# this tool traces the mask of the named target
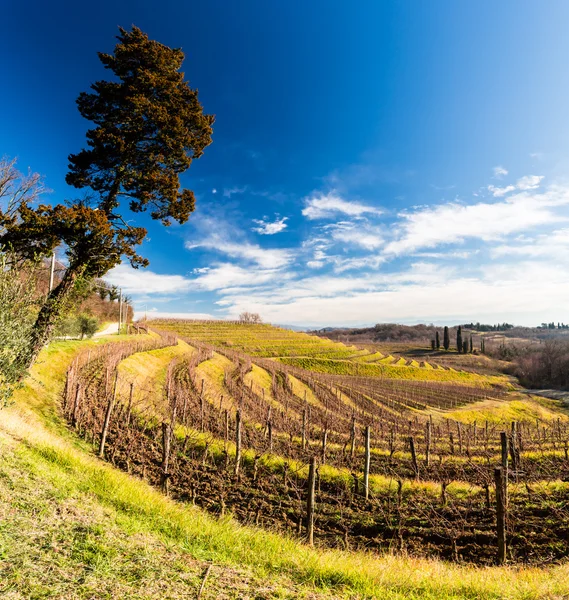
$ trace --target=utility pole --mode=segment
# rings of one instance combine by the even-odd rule
[[[120,336],[121,330],[121,322],[122,302],[122,289],[119,289],[119,308],[118,327],[118,333]]]
[[[50,273],[49,284],[49,292],[51,292],[53,288],[54,284],[54,280],[55,260],[55,253],[53,253],[51,257]]]
[[[124,300],[123,305],[123,316],[122,321],[124,326],[128,329],[128,302]]]

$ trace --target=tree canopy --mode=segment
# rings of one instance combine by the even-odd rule
[[[127,206],[132,213],[150,212],[151,218],[167,226],[173,221],[185,223],[195,208],[195,197],[191,190],[181,188],[179,177],[211,142],[214,117],[204,113],[197,91],[191,88],[181,71],[184,55],[180,49],[173,49],[151,39],[135,26],[129,31],[121,28],[113,54],[98,53],[101,62],[112,74],[111,80],[96,81],[90,91],[79,94],[77,104],[80,114],[95,125],[86,132],[87,147],[69,156],[68,184],[84,192],[83,197],[54,207],[44,204],[33,206],[25,197],[9,210],[0,211],[0,246],[9,246],[19,257],[36,259],[51,253],[56,246],[63,244],[69,264],[66,274],[46,299],[34,326],[32,349],[24,361],[30,365],[51,334],[58,318],[62,313],[73,289],[79,281],[102,276],[125,258],[134,267],[147,266],[149,262],[136,251],[146,236],[146,229],[132,225],[124,210]]]

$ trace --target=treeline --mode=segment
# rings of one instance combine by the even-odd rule
[[[513,372],[518,378],[521,384],[529,388],[542,388],[569,389],[569,341],[555,339],[547,340],[538,347],[530,346],[523,348],[517,347],[517,356],[512,359]]]
[[[469,323],[460,325],[464,329],[480,332],[501,332],[510,330],[514,328],[514,325],[506,322],[492,325],[488,324],[481,324],[480,322],[474,323]]]
[[[555,322],[547,323],[543,322],[539,327],[538,325],[538,329],[547,329],[551,330],[560,329],[569,329],[569,324],[566,324],[558,322],[556,326]]]
[[[327,328],[312,332],[336,341],[359,344],[389,342],[414,343],[418,345],[430,346],[434,349],[440,350],[442,348],[446,350],[455,349],[461,353],[473,352],[476,344],[479,351],[483,351],[484,342],[482,337],[479,343],[475,344],[472,335],[467,333],[464,326],[452,327],[447,326],[443,328],[432,325],[421,324],[411,326],[389,323],[377,324],[373,327],[349,329],[333,329]]]
[[[373,327],[361,328],[356,328],[334,329],[326,328],[312,332],[317,335],[321,335],[334,340],[352,343],[402,342],[415,342],[427,345],[434,336],[438,328],[433,325],[420,324],[411,326],[391,323],[380,323]],[[450,328],[451,335],[456,335],[456,327]]]

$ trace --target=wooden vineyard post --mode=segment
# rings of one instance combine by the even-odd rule
[[[316,461],[315,457],[311,457],[309,469],[308,482],[307,511],[307,543],[312,546],[314,542],[314,524],[315,502],[315,485],[316,465]]]
[[[234,473],[236,477],[239,477],[240,470],[241,456],[241,411],[237,409],[236,416],[236,426],[235,439],[236,447],[235,468]]]
[[[322,464],[325,464],[326,458],[327,439],[328,435],[328,430],[326,427],[323,432],[322,441],[322,448],[321,450],[322,454],[321,458]]]
[[[350,456],[353,460],[355,454],[356,432],[356,419],[354,413],[352,416],[351,438]]]
[[[411,456],[412,460],[413,468],[415,474],[415,478],[419,478],[419,470],[416,453],[414,438],[411,435],[408,439],[409,443]]]
[[[509,452],[508,443],[508,438],[506,432],[500,432],[501,446],[501,466],[503,470],[503,475],[505,483],[505,489],[507,489],[508,475],[508,450]],[[507,501],[507,497],[505,500]]]
[[[426,445],[425,452],[425,464],[427,468],[430,466],[430,462],[431,440],[431,432],[432,434],[431,425],[431,421],[426,422],[426,430],[425,441]]]
[[[79,384],[77,384],[76,391],[73,408],[72,419],[72,423],[74,427],[77,427],[79,410],[81,394],[81,389]]]
[[[113,392],[110,398],[108,403],[102,432],[101,437],[99,448],[99,457],[104,459],[104,450],[110,422],[112,411],[114,406],[114,402],[116,397],[118,378],[118,373],[115,378],[115,382]]]
[[[224,440],[224,444],[226,451],[227,449],[227,442],[229,439],[229,413],[228,409],[225,409],[225,419]]]
[[[519,434],[518,425],[514,420],[511,425],[511,434],[509,448],[510,455],[512,463],[512,468],[516,483],[518,480],[520,465],[520,461]]]
[[[200,429],[203,434],[204,431],[205,411],[204,390],[204,380],[203,378],[201,383],[200,400]]]
[[[134,382],[131,382],[130,386],[129,397],[128,405],[127,409],[126,424],[128,428],[130,425],[132,406],[134,387]]]
[[[166,422],[162,422],[162,436],[163,440],[162,449],[162,487],[163,491],[167,496],[169,489],[169,461],[171,441],[171,435],[172,427]]]
[[[302,439],[302,450],[304,451],[306,448],[306,437],[307,415],[307,410],[306,403],[305,403],[302,420],[302,433],[301,431]]]
[[[366,501],[369,499],[369,482],[370,460],[370,440],[371,436],[370,432],[370,428],[368,425],[365,430],[365,446],[364,469],[364,478],[363,482],[364,488],[364,493]]]
[[[273,447],[273,436],[272,421],[269,420],[267,424],[268,433],[269,445],[269,451],[271,451],[272,453]]]
[[[269,432],[269,424],[271,421],[272,408],[273,407],[269,406],[267,412],[266,423],[264,435],[265,435],[266,438]]]
[[[504,564],[506,559],[506,497],[507,483],[505,473],[503,467],[495,467],[495,474],[496,500],[497,530],[497,536],[498,544],[497,561],[499,565]]]

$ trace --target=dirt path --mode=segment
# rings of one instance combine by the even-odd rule
[[[104,329],[95,333],[93,337],[95,337],[95,338],[118,333],[118,322],[114,322],[109,324],[104,328]]]

